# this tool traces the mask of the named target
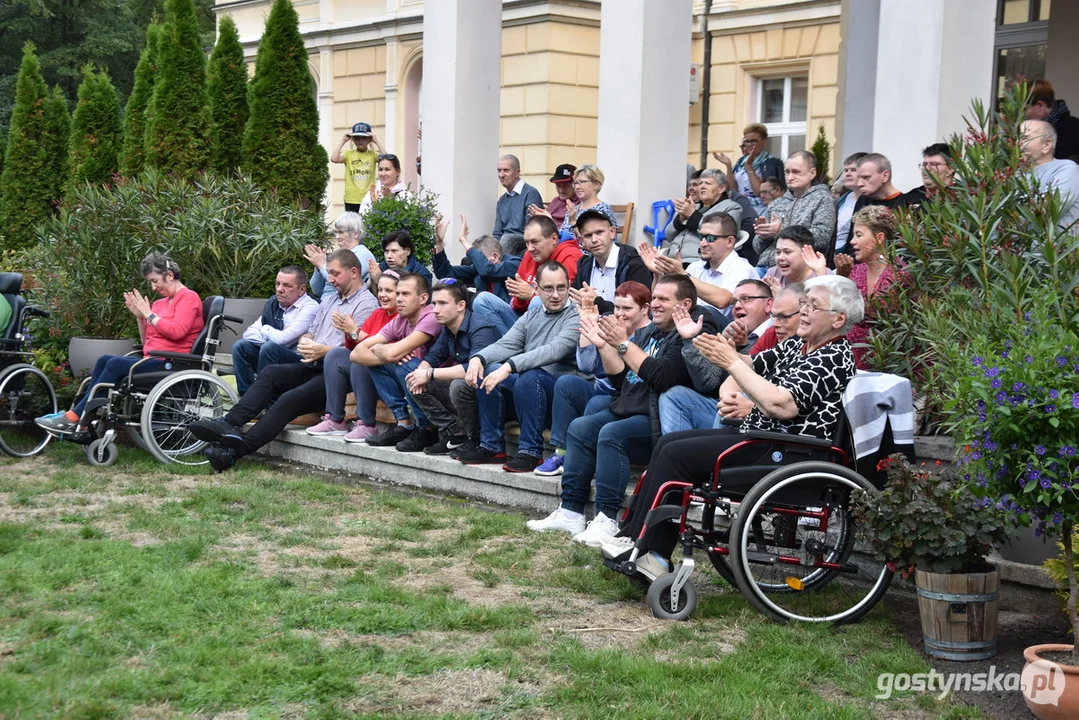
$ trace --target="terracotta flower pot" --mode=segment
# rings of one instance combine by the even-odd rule
[[[1073,720],[1079,717],[1079,667],[1054,662],[1041,657],[1039,653],[1072,652],[1073,646],[1062,644],[1043,644],[1025,648],[1024,653],[1026,663],[1022,675],[1022,683],[1024,699],[1031,713],[1041,720]]]

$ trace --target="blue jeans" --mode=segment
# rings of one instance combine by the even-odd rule
[[[700,430],[713,428],[719,417],[717,407],[718,399],[706,397],[686,386],[676,386],[661,394],[659,401],[659,411],[662,434],[696,429]]]
[[[476,394],[480,423],[481,445],[494,452],[505,452],[505,424],[506,404],[508,400],[520,423],[519,454],[537,458],[542,457],[543,443],[543,432],[549,419],[555,382],[554,376],[539,367],[517,374],[512,374],[491,393],[477,387]],[[496,370],[500,364],[491,364],[486,370],[487,374]]]
[[[117,383],[127,376],[131,368],[144,358],[137,356],[118,356],[104,355],[98,358],[92,371],[86,393],[72,409],[74,413],[81,415],[90,397],[90,391],[96,383]],[[140,365],[139,373],[161,370],[166,363],[162,360],[149,360]],[[105,391],[101,391],[98,396],[103,396]]]
[[[594,476],[596,485],[595,502],[596,510],[613,519],[619,511],[630,475],[631,463],[646,464],[651,454],[652,440],[651,424],[648,415],[636,415],[624,418],[617,416],[608,409],[603,409],[574,420],[569,426],[567,451],[561,483],[562,489],[561,504],[566,510],[583,513],[588,499],[589,489]]]
[[[581,416],[608,407],[610,395],[595,382],[570,374],[558,377],[554,387],[554,398],[552,404],[552,417],[550,443],[554,448],[566,449],[566,433],[571,422]],[[593,405],[594,400],[598,401],[607,398],[602,404]]]
[[[362,424],[370,426],[375,425],[376,405],[379,397],[373,381],[369,367],[351,362],[350,357],[351,351],[343,346],[331,350],[324,358],[323,369],[326,392],[326,401],[325,412],[335,421],[344,421],[347,395],[350,390],[355,394],[357,416]]]
[[[517,314],[509,303],[493,294],[488,292],[481,292],[472,300],[472,311],[477,314],[495,318],[496,324],[500,324],[503,333],[509,329],[522,315]],[[538,295],[529,303],[529,308],[540,302]]]
[[[300,362],[300,356],[295,350],[272,342],[257,344],[247,339],[239,339],[234,344],[231,352],[238,393],[243,396],[253,383],[256,375],[270,365],[296,362]]]
[[[370,375],[378,395],[392,412],[395,419],[400,423],[408,420],[410,407],[419,427],[425,427],[429,424],[425,414],[413,401],[410,393],[408,393],[405,377],[415,369],[423,360],[419,358],[413,358],[403,364],[391,364],[369,367]]]

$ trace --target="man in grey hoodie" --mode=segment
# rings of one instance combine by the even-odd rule
[[[480,446],[475,450],[458,453],[458,459],[467,465],[505,461],[504,421],[506,400],[510,402],[520,423],[519,454],[501,467],[508,472],[532,472],[542,459],[543,435],[550,415],[555,381],[558,376],[576,371],[575,360],[579,329],[579,314],[576,306],[569,303],[569,276],[564,265],[548,260],[536,269],[536,282],[541,304],[531,306],[501,339],[474,355],[469,362],[464,380],[477,390],[468,399],[475,400],[480,420]],[[457,405],[460,413],[474,411]],[[458,397],[458,404],[466,399]]]
[[[791,154],[786,163],[785,174],[788,189],[786,194],[769,205],[768,212],[769,218],[759,218],[757,228],[757,237],[753,244],[759,255],[758,266],[769,267],[775,265],[775,237],[781,228],[791,225],[802,225],[809,229],[814,239],[814,249],[827,255],[835,238],[836,226],[836,212],[835,203],[828,185],[815,182],[818,175],[815,156],[809,151],[798,151]]]

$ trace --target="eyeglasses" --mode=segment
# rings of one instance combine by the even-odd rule
[[[756,145],[761,141],[754,139],[749,139],[747,140],[743,140],[739,145],[739,147],[745,147],[749,145]]]
[[[797,316],[801,313],[796,311],[789,313],[785,314],[772,312],[773,313],[769,313],[769,317],[774,321],[785,321]]]
[[[740,303],[745,304],[752,300],[763,299],[771,299],[771,296],[745,296],[743,297],[734,297],[732,303],[734,304],[738,304]]]
[[[545,285],[537,287],[539,291],[547,295],[561,294],[568,292],[570,286],[566,285],[548,286]]]
[[[584,178],[580,179],[573,180],[572,186],[578,186],[586,184],[593,184],[593,181],[591,179]]]
[[[810,314],[823,311],[825,312],[838,313],[840,311],[829,308],[819,307],[812,302],[803,300],[799,302],[800,307],[800,311],[804,311]]]
[[[923,162],[918,165],[920,170],[927,170],[935,172],[948,167],[947,163],[939,162]]]
[[[724,238],[730,238],[735,236],[729,235],[704,234],[699,236],[701,240],[710,244],[715,242],[719,239]]]

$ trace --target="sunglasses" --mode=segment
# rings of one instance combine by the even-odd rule
[[[728,235],[702,234],[704,235],[700,235],[700,239],[710,244],[716,242],[718,239],[734,237],[733,235]]]
[[[385,160],[389,160],[393,161],[398,159],[396,155],[391,153],[386,153],[378,155],[377,160],[380,161]]]

